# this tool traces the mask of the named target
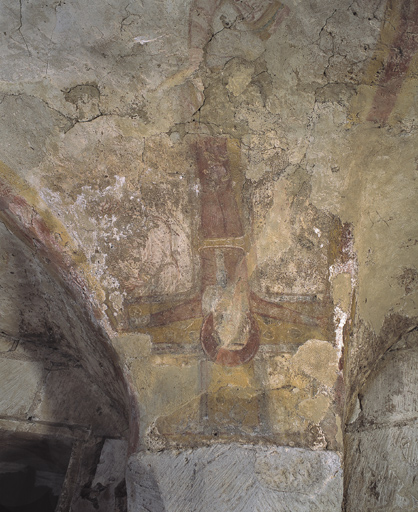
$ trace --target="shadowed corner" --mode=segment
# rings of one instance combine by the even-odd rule
[[[0,398],[0,510],[19,512],[66,512],[70,510],[81,512],[110,511],[125,512],[127,508],[125,473],[129,439],[129,397],[117,356],[106,335],[75,291],[60,279],[59,267],[54,254],[43,253],[41,241],[33,245],[31,239],[12,222],[13,217],[6,204],[0,223],[1,250],[0,275],[0,373],[2,380]]]
[[[139,510],[158,512],[166,512],[166,509],[163,498],[154,470],[151,465],[134,458],[129,465],[127,475],[127,483],[129,500],[139,506]]]

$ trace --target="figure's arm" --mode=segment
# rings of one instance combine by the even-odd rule
[[[289,308],[280,304],[267,301],[262,299],[252,292],[250,295],[250,303],[252,312],[264,317],[275,319],[294,324],[300,324],[315,327],[320,326],[324,319],[321,317],[315,317],[304,314],[294,309]]]
[[[202,312],[201,297],[196,297],[192,299],[159,312],[151,314],[146,327],[154,327],[167,325],[179,321],[202,317]]]

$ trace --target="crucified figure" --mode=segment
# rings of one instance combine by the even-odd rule
[[[321,315],[316,317],[289,307],[262,299],[250,290],[249,275],[253,269],[255,258],[252,253],[249,234],[244,229],[239,171],[231,165],[228,149],[228,139],[224,137],[201,136],[193,145],[196,159],[201,201],[199,239],[198,247],[200,259],[201,282],[198,295],[180,304],[162,309],[158,312],[150,314],[143,328],[150,328],[168,326],[175,322],[199,318],[203,319],[200,336],[202,348],[209,359],[224,366],[238,366],[251,360],[257,352],[260,342],[260,331],[256,316],[312,327],[326,328],[327,318]]]
[[[314,317],[297,309],[264,300],[250,290],[249,278],[255,266],[255,249],[251,247],[250,235],[244,228],[239,171],[231,165],[228,149],[228,137],[213,137],[204,135],[199,137],[193,145],[200,188],[201,206],[198,249],[199,253],[201,281],[199,293],[191,299],[174,306],[162,307],[160,311],[152,313],[140,324],[144,329],[168,326],[176,322],[195,319],[202,319],[200,338],[202,348],[209,359],[224,366],[238,366],[251,360],[259,349],[261,334],[256,316],[326,330],[327,320],[322,316]],[[202,60],[205,47],[213,35],[213,19],[217,10],[225,0],[195,0],[190,11],[189,26],[189,68],[178,73],[178,79],[182,81],[198,69]],[[289,13],[289,8],[277,0],[230,0],[237,14],[237,18],[262,39],[267,40]]]

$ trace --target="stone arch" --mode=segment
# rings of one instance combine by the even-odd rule
[[[394,316],[391,321],[387,321],[380,341],[386,343],[386,350],[377,359],[366,380],[360,388],[356,397],[357,402],[348,421],[345,439],[345,510],[414,510],[418,501],[417,487],[415,482],[418,459],[416,420],[418,375],[418,329],[416,325],[416,319]]]
[[[84,267],[83,253],[75,247],[65,229],[24,182],[17,179],[9,169],[1,168],[7,179],[0,180],[0,311],[0,385],[2,389],[0,405],[0,478],[1,486],[0,507],[20,506],[19,510],[37,510],[36,506],[51,510],[123,510],[126,505],[124,474],[128,452],[135,449],[137,417],[135,403],[118,357],[107,332],[105,319],[95,302],[94,282]]]

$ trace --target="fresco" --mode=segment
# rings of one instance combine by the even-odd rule
[[[259,275],[257,255],[264,256],[266,241],[258,240],[252,225],[245,196],[245,170],[242,163],[240,142],[234,139],[202,135],[189,138],[187,143],[194,160],[192,187],[199,188],[194,209],[197,213],[195,234],[192,243],[194,258],[197,262],[196,283],[182,298],[160,297],[154,301],[148,296],[131,300],[126,309],[124,332],[149,336],[150,343],[146,358],[134,363],[150,373],[145,380],[152,389],[170,389],[166,403],[145,407],[149,418],[143,418],[145,427],[150,425],[149,438],[161,442],[178,444],[247,437],[259,433],[276,442],[289,442],[303,446],[311,444],[318,435],[314,420],[324,420],[325,442],[335,446],[337,430],[334,395],[338,386],[338,350],[335,344],[335,326],[330,273],[326,271],[319,284],[324,293],[295,293],[291,287],[284,293],[266,293]],[[304,222],[315,222],[322,228],[320,251],[325,251],[327,269],[350,257],[346,248],[348,232],[337,220],[325,215],[320,222],[298,206],[299,215],[306,218]],[[294,273],[315,272],[310,261],[302,258],[294,269]],[[292,227],[296,241],[300,238],[300,226],[297,222]],[[296,244],[288,250],[303,255],[303,250]],[[269,277],[275,280],[275,273],[271,271]],[[312,224],[311,233],[318,238]],[[175,395],[180,386],[184,391]],[[317,370],[310,367],[318,364]]]

